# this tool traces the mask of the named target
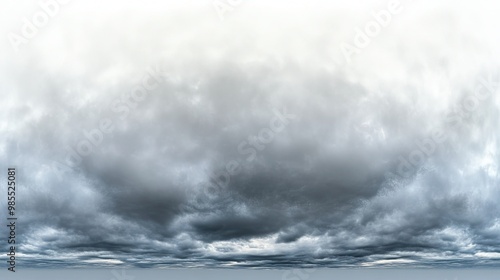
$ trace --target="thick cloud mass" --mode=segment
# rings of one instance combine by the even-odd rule
[[[498,17],[488,2],[463,4],[425,1],[420,4],[401,1],[402,10],[364,47],[356,47],[357,28],[363,29],[387,3],[381,0],[358,5],[327,1],[309,2],[259,1],[246,2],[227,12],[222,22],[212,4],[152,1],[151,6],[132,1],[106,6],[94,3],[70,2],[16,54],[7,39],[1,45],[0,159],[2,171],[9,166],[18,167],[18,247],[24,266],[41,267],[131,266],[142,267],[264,267],[427,266],[450,267],[496,266],[500,264],[499,94]],[[1,32],[20,32],[23,23],[18,18],[32,15],[36,2],[31,8],[13,7]],[[358,49],[346,59],[341,46],[347,44]],[[6,199],[1,200],[0,207],[6,209]]]

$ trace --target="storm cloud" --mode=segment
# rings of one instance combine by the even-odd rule
[[[7,38],[1,45],[0,166],[18,168],[19,253],[25,267],[86,267],[115,266],[148,267],[348,267],[357,266],[444,267],[498,266],[500,260],[499,111],[498,87],[500,78],[498,19],[489,2],[397,2],[399,9],[365,47],[356,46],[359,35],[391,2],[371,1],[361,5],[327,1],[249,1],[225,11],[223,21],[214,3],[157,1],[146,4],[130,1],[103,5],[73,1],[63,6],[44,28],[16,51]],[[11,10],[1,31],[22,33],[22,16],[30,17],[39,6],[24,7],[10,3]],[[346,54],[345,45],[357,51]],[[0,200],[0,207],[6,209],[6,200]]]

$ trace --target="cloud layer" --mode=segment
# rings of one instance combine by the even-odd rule
[[[493,28],[499,21],[487,4],[446,4],[401,2],[402,11],[364,47],[347,59],[340,47],[343,43],[355,44],[357,29],[374,20],[373,14],[387,8],[387,3],[378,0],[362,6],[320,1],[316,4],[255,1],[234,7],[221,22],[212,4],[163,4],[156,2],[147,7],[133,1],[96,9],[96,4],[71,2],[62,8],[50,23],[16,53],[7,40],[1,47],[3,63],[0,67],[3,97],[0,107],[0,160],[2,168],[15,165],[19,171],[20,255],[26,267],[134,266],[139,267],[251,267],[438,266],[442,267],[497,266],[500,260],[499,151],[498,49],[500,41]],[[19,32],[23,24],[13,16],[2,32]],[[33,12],[19,8],[14,11],[29,17]]]

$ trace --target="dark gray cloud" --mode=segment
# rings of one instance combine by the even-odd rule
[[[498,57],[492,55],[500,43],[488,21],[494,17],[472,5],[449,8],[429,3],[420,8],[401,2],[406,9],[347,64],[338,47],[343,42],[351,42],[356,28],[372,19],[353,21],[350,17],[382,9],[385,5],[361,8],[326,3],[316,6],[289,4],[290,11],[275,19],[283,10],[260,2],[239,7],[227,22],[219,22],[214,7],[156,6],[163,14],[131,4],[115,10],[105,6],[98,14],[89,3],[69,5],[54,26],[30,41],[16,56],[6,57],[0,69],[4,95],[0,113],[0,156],[2,168],[13,165],[19,168],[19,242],[25,267],[133,266],[138,267],[264,267],[435,266],[446,267],[497,266],[500,259],[500,233],[498,163],[499,138]],[[87,26],[79,22],[92,14],[96,22]],[[255,22],[254,15],[262,15],[262,20]]]

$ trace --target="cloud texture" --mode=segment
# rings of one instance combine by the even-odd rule
[[[495,29],[499,22],[489,3],[401,2],[402,11],[365,46],[347,60],[340,45],[353,44],[358,32],[388,3],[376,0],[362,6],[321,0],[316,3],[251,1],[233,8],[221,22],[212,4],[153,2],[149,5],[132,1],[105,6],[74,1],[60,8],[59,15],[16,53],[6,38],[1,47],[0,159],[2,170],[13,165],[19,169],[19,241],[24,265],[33,267],[104,266],[169,267],[253,267],[436,266],[441,267],[498,266],[500,259],[499,112],[499,38]],[[16,18],[32,14],[32,8],[15,8],[2,32],[18,32],[23,24]]]

